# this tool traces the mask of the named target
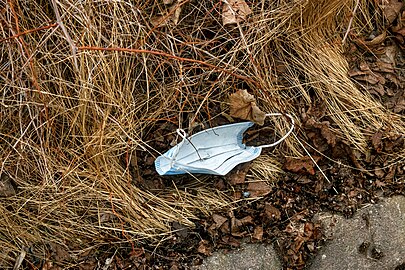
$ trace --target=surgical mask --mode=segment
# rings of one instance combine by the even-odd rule
[[[263,148],[272,147],[280,143],[286,139],[294,129],[294,120],[289,114],[284,114],[291,119],[291,126],[288,132],[279,140],[271,144],[259,146],[247,146],[242,143],[244,132],[249,128],[255,124],[251,122],[246,122],[224,125],[204,130],[188,137],[184,130],[178,128],[177,132],[183,139],[181,142],[159,157],[155,161],[155,167],[157,172],[161,175],[173,175],[189,173],[194,174],[226,175],[230,171],[239,164],[251,161],[259,156]],[[273,113],[271,114],[266,114],[266,116],[284,116],[280,113]]]

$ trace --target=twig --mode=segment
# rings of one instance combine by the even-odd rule
[[[79,50],[83,50],[106,51],[116,51],[132,53],[145,53],[149,54],[162,56],[182,62],[186,62],[197,63],[205,66],[231,75],[236,78],[249,82],[253,84],[260,89],[262,88],[260,84],[254,80],[245,76],[233,73],[233,72],[217,66],[203,61],[190,58],[185,58],[159,51],[146,50],[142,49],[136,49],[126,48],[114,47],[104,48],[100,47],[84,46],[80,46],[76,48]]]
[[[78,69],[77,52],[77,48],[73,42],[68,32],[63,23],[57,6],[56,1],[57,0],[52,0],[52,3],[55,14],[57,21],[58,24],[62,30],[65,36],[65,37],[71,48],[74,64],[74,65],[77,71]]]
[[[342,40],[342,44],[344,44],[350,31],[353,20],[359,4],[359,0],[357,0],[356,4],[352,13],[352,15],[349,21],[348,27],[346,32]]]
[[[18,33],[14,35],[0,40],[0,43],[8,40],[20,37],[20,36],[35,32],[47,29],[58,26],[58,25],[59,24],[56,23],[52,24],[40,27],[33,29],[27,30],[23,32]]]

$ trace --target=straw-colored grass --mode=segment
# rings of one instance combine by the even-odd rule
[[[176,221],[191,227],[198,214],[209,215],[213,211],[230,204],[231,200],[213,188],[210,177],[189,177],[189,182],[180,186],[171,178],[171,188],[163,190],[150,190],[136,184],[139,170],[145,161],[140,159],[140,154],[155,157],[167,149],[156,149],[156,139],[153,135],[165,121],[186,129],[197,124],[209,126],[231,93],[240,88],[248,88],[258,99],[260,106],[268,112],[284,111],[298,116],[302,110],[293,106],[297,97],[308,104],[318,101],[324,102],[336,133],[360,151],[366,150],[368,136],[383,126],[390,126],[394,132],[405,134],[405,125],[398,116],[387,111],[367,94],[357,89],[347,76],[348,64],[342,54],[341,39],[356,1],[250,1],[254,15],[250,20],[232,28],[222,26],[220,1],[183,1],[179,25],[157,28],[150,23],[152,17],[166,10],[161,1],[102,1],[50,0],[28,1],[0,0],[0,146],[1,176],[11,178],[17,189],[17,195],[0,199],[0,268],[11,267],[22,249],[54,242],[64,245],[74,252],[108,243],[130,243],[136,246],[143,241],[162,241],[171,237],[171,222]],[[274,157],[265,155],[257,161],[252,174],[257,180],[277,180],[281,166],[272,167]],[[292,137],[276,151],[279,155],[288,153],[298,155],[300,150]],[[352,28],[361,32],[368,27],[367,23],[355,20]],[[363,0],[359,8],[362,18],[367,18]],[[287,129],[282,123],[276,123],[278,128]],[[279,72],[280,62],[285,72]],[[39,257],[45,257],[45,247]]]

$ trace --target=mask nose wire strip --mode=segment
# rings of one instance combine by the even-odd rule
[[[270,116],[281,116],[285,115],[286,116],[290,119],[291,123],[291,127],[290,129],[282,138],[275,142],[274,143],[260,146],[257,146],[261,148],[266,148],[275,146],[277,145],[286,139],[291,133],[294,129],[295,124],[294,120],[292,116],[288,114],[274,113],[270,113],[265,115],[267,116],[265,117]]]
[[[195,150],[198,156],[200,161],[202,161],[202,159],[197,149],[193,144],[187,137],[187,133],[182,129],[177,129],[176,131],[179,136],[183,138],[183,140],[187,140],[192,146]]]

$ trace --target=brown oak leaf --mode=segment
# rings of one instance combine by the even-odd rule
[[[312,160],[309,156],[305,156],[307,157],[298,158],[300,159],[288,157],[285,164],[284,165],[284,169],[296,173],[308,173],[314,176],[315,172],[314,165],[315,167],[315,165]],[[320,160],[320,156],[312,156],[316,163]]]
[[[217,214],[213,214],[212,218],[215,223],[215,228],[218,228],[222,226],[228,219],[225,217],[221,216]]]
[[[260,125],[264,125],[264,120],[266,116],[264,112],[259,109],[256,104],[255,97],[247,92],[247,90],[239,90],[230,96],[230,115],[233,117],[242,119],[252,121]]]
[[[249,183],[247,188],[250,193],[250,197],[253,198],[264,196],[270,193],[272,189],[269,185],[264,182],[260,181],[258,182],[253,182]]]
[[[389,0],[387,1],[382,1],[382,5],[379,6],[383,9],[383,11],[384,15],[387,20],[391,25],[398,16],[399,15],[403,5],[403,2],[399,0]]]

